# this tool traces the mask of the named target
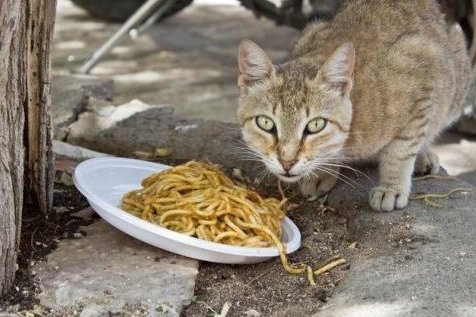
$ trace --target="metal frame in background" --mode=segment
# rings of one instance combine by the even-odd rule
[[[142,6],[135,11],[130,18],[126,20],[116,33],[110,38],[98,49],[94,52],[90,59],[87,60],[80,69],[79,72],[83,74],[88,74],[91,70],[99,61],[127,32],[132,38],[136,38],[145,31],[164,15],[167,9],[178,0],[147,0]]]

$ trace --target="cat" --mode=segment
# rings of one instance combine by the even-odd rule
[[[369,200],[372,209],[379,211],[390,211],[406,207],[410,196],[412,173],[439,173],[438,157],[429,148],[437,135],[458,118],[462,111],[465,97],[470,85],[471,66],[463,33],[459,25],[447,23],[435,0],[354,0],[347,3],[331,21],[311,23],[296,44],[290,61],[276,66],[258,45],[248,40],[241,41],[238,52],[238,83],[240,94],[237,114],[244,141],[253,153],[280,179],[287,182],[300,182],[304,196],[311,196],[330,191],[339,176],[339,165],[359,160],[377,159],[379,167],[379,184],[370,191]]]

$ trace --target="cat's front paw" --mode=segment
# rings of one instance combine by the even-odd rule
[[[302,195],[307,198],[312,197],[318,195],[317,187],[317,183],[318,183],[317,179],[310,179],[302,182],[300,187]]]
[[[419,153],[416,160],[415,165],[415,173],[418,174],[438,174],[440,166],[438,156],[434,153],[430,151],[427,152]]]
[[[337,181],[337,177],[326,173],[327,174],[320,174],[317,178],[313,178],[306,180],[301,183],[301,191],[304,197],[313,197],[323,195],[328,193],[333,187]]]
[[[372,189],[370,193],[370,204],[373,209],[377,211],[392,211],[396,209],[400,209],[405,208],[408,204],[409,194],[401,191],[386,187],[379,186]]]

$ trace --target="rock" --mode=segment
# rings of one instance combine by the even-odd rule
[[[68,142],[77,143],[76,139],[84,139],[88,140],[93,138],[103,131],[113,129],[122,122],[132,117],[138,113],[147,113],[152,116],[148,118],[150,120],[157,116],[158,117],[163,117],[173,113],[173,108],[161,105],[148,105],[138,100],[133,100],[128,103],[119,106],[115,106],[110,104],[96,103],[79,115],[79,119],[68,127]]]
[[[248,317],[259,317],[262,315],[259,312],[253,309],[248,309],[245,313],[244,311],[244,315]]]
[[[90,98],[94,98],[100,100],[112,100],[114,93],[114,84],[112,80],[99,78],[94,76],[84,75],[54,75],[52,82],[52,114],[54,125],[54,135],[56,139],[63,139],[66,135],[66,129],[68,125],[75,121],[77,117],[87,106]]]
[[[359,191],[341,183],[330,195],[330,205],[350,219],[348,225],[354,240],[359,241],[360,256],[353,261],[347,278],[342,282],[334,295],[320,312],[316,313],[313,317],[345,317],[362,316],[385,317],[391,316],[406,317],[414,316],[425,317],[457,317],[476,316],[475,297],[476,299],[476,276],[473,271],[476,266],[476,255],[475,251],[476,232],[474,228],[476,224],[476,187],[474,192],[455,194],[450,198],[437,201],[444,206],[440,209],[425,205],[423,201],[411,201],[406,210],[387,213],[378,213],[371,210],[367,203],[367,191]],[[429,180],[425,181],[414,181],[413,193],[444,193],[453,188],[471,186],[461,181],[449,181]],[[370,182],[363,177],[357,180],[368,190],[371,186]],[[363,168],[362,171],[369,175],[376,181],[376,171]],[[410,211],[412,218],[406,217]],[[466,254],[462,259],[461,253]]]
[[[89,219],[93,218],[96,213],[95,212],[91,207],[87,207],[75,213],[74,212],[74,216],[79,217],[85,219]]]
[[[191,160],[191,159],[206,160],[221,164],[230,170],[234,168],[242,169],[248,177],[252,179],[258,176],[263,169],[257,168],[262,164],[258,161],[252,162],[245,160],[246,154],[240,149],[244,147],[241,140],[241,133],[237,124],[208,120],[190,120],[173,114],[173,107],[155,106],[137,106],[132,103],[119,106],[122,110],[116,110],[130,114],[129,116],[115,115],[116,120],[111,120],[105,124],[97,124],[101,116],[95,112],[82,113],[79,120],[72,125],[66,142],[114,155],[130,157],[137,151],[151,153],[157,148],[166,148],[171,150],[169,156],[160,158],[160,162],[169,162]],[[138,111],[128,110],[130,106]]]
[[[103,316],[104,312],[121,313],[127,312],[134,316],[165,316],[158,311],[167,306],[167,316],[179,316],[184,302],[192,298],[196,276],[198,272],[198,262],[192,259],[176,256],[151,246],[145,244],[122,233],[101,220],[83,229],[87,235],[79,239],[61,241],[57,249],[48,256],[48,260],[37,267],[37,275],[42,285],[43,292],[39,295],[40,303],[57,311],[65,310],[67,307],[80,305],[84,307],[81,316]],[[159,263],[153,260],[158,256],[162,259]],[[170,259],[173,258],[174,265]]]

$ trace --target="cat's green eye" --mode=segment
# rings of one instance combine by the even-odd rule
[[[270,132],[272,132],[275,128],[275,124],[273,121],[273,120],[266,116],[259,116],[257,117],[256,118],[256,123],[258,126],[260,128],[265,131]]]
[[[316,118],[308,122],[306,128],[306,132],[309,134],[313,134],[318,133],[323,130],[326,126],[327,124],[327,120],[323,118]]]

